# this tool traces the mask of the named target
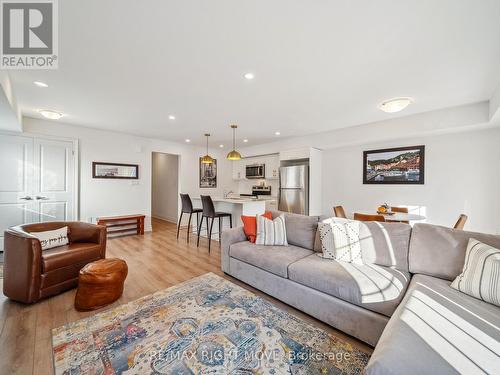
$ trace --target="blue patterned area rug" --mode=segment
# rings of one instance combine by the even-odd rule
[[[354,348],[348,343],[325,332],[278,308],[271,303],[236,285],[214,274],[210,273],[140,299],[53,330],[53,349],[55,373],[68,375],[97,374],[201,374],[231,374],[235,375],[264,374],[361,374],[370,356]]]

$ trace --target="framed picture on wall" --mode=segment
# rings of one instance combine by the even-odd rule
[[[424,184],[424,174],[425,146],[422,145],[418,146],[414,146],[365,151],[363,152],[363,184]]]
[[[217,160],[213,158],[213,163],[209,164],[202,163],[202,159],[200,156],[199,161],[199,184],[200,188],[217,188]]]
[[[108,162],[92,162],[92,178],[114,179],[139,179],[139,166],[135,164],[107,163]]]

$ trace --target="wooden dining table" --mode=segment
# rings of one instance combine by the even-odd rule
[[[355,212],[370,215],[380,215],[384,216],[385,220],[389,222],[402,222],[421,221],[426,219],[426,216],[410,213],[395,212],[392,214],[380,214],[375,211],[370,211],[366,210],[368,211],[357,211]]]

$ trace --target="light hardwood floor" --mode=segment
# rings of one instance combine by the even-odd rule
[[[220,252],[218,243],[213,241],[211,254],[208,254],[207,239],[200,239],[200,248],[196,248],[196,237],[193,235],[189,244],[186,243],[186,230],[181,231],[180,239],[176,240],[176,225],[153,218],[153,232],[149,232],[142,236],[130,236],[108,240],[107,257],[118,257],[127,261],[129,272],[122,297],[116,302],[97,312],[128,302],[208,272],[213,272],[270,300],[280,307],[329,332],[348,341],[354,346],[371,354],[370,347],[268,296],[233,278],[223,274],[220,268]],[[10,301],[0,293],[0,374],[37,374],[44,375],[53,374],[51,346],[51,329],[82,318],[95,314],[96,312],[77,312],[73,307],[75,289],[31,305],[25,305]]]

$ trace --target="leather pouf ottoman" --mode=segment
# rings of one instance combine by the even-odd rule
[[[82,311],[86,311],[98,309],[116,301],[122,295],[124,283],[128,272],[128,268],[125,261],[117,258],[110,258],[108,259],[102,259],[88,264],[80,270],[77,292],[75,298],[75,309]]]

